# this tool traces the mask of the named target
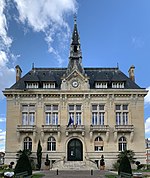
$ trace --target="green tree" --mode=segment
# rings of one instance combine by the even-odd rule
[[[27,155],[25,152],[26,151],[23,151],[19,158],[15,167],[14,172],[15,174],[18,173],[26,171],[28,172],[28,175],[32,175],[32,169],[31,164]]]
[[[29,159],[32,153],[31,150],[27,149],[25,150],[22,151],[22,150],[17,151],[17,152],[16,156],[18,157],[18,160],[22,154],[25,153],[28,157]]]
[[[137,158],[134,158],[135,154],[132,150],[125,150],[121,152],[118,156],[118,162],[122,162],[121,161],[124,156],[127,156],[130,162],[131,163],[135,163],[135,159]]]
[[[119,176],[121,171],[122,172],[132,174],[131,164],[130,163],[129,158],[125,155],[126,156],[122,157],[119,168],[118,173]]]
[[[38,169],[41,169],[41,165],[42,155],[42,147],[39,139],[37,150],[37,165]]]

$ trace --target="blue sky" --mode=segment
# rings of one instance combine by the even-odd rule
[[[128,70],[131,65],[135,65],[135,73],[136,83],[143,88],[150,89],[149,69],[150,63],[150,0],[66,0],[1,0],[0,3],[0,150],[4,150],[6,117],[6,98],[3,96],[1,91],[10,86],[15,82],[15,66],[19,64],[22,69],[24,76],[31,68],[33,62],[36,67],[66,67],[68,63],[69,49],[71,34],[73,27],[73,19],[74,13],[77,13],[77,20],[80,37],[83,59],[83,67],[116,67],[118,63],[120,69],[128,76]],[[150,138],[150,94],[149,92],[145,100],[145,113],[144,117],[145,121],[145,132],[146,138]]]

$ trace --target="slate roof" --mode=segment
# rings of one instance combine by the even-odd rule
[[[34,68],[34,69],[30,71],[25,75],[17,82],[12,86],[11,85],[10,89],[25,89],[26,86],[26,82],[38,82],[39,84],[39,88],[42,88],[42,82],[55,82],[56,89],[60,89],[62,77],[66,72],[67,68]],[[95,82],[108,82],[108,88],[111,88],[111,83],[116,81],[117,82],[125,82],[125,89],[140,89],[140,87],[134,82],[130,79],[122,72],[117,68],[84,68],[85,73],[89,78],[90,88],[93,89],[94,89]]]

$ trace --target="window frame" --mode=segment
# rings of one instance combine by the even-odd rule
[[[28,150],[32,151],[32,139],[28,136],[24,138],[23,142],[23,146],[24,150]]]
[[[51,137],[48,137],[47,142],[47,151],[54,152],[56,151],[56,140],[53,136],[49,136]]]
[[[127,150],[127,140],[125,136],[121,136],[118,140],[118,151],[121,152]]]

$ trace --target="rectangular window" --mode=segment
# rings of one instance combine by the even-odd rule
[[[46,125],[58,125],[58,105],[45,105],[45,121]]]
[[[95,88],[107,88],[108,86],[107,87],[107,82],[96,82],[95,84]]]
[[[128,110],[128,105],[123,105],[123,110]]]
[[[68,110],[69,108],[69,115],[68,122],[71,118],[72,122],[71,125],[82,125],[82,110],[81,112],[82,105],[79,104],[75,105],[71,105],[73,104],[69,105]]]
[[[28,113],[27,112],[23,112],[22,115],[22,125],[28,125]]]
[[[103,146],[95,146],[95,151],[103,151]]]
[[[29,113],[29,125],[34,125],[35,113]]]
[[[121,110],[121,105],[116,105],[116,110]]]
[[[112,82],[112,88],[124,88],[124,82]]]
[[[128,125],[128,105],[127,104],[119,105],[118,104],[115,106],[116,112],[116,125]]]
[[[104,125],[105,111],[105,105],[103,104],[98,104],[100,105],[96,104],[98,105],[94,104],[92,106],[92,125]]]
[[[34,89],[39,88],[39,84],[35,82],[33,83],[26,83],[26,88],[30,89]]]
[[[53,82],[46,82],[48,83],[43,83],[43,88],[45,89],[49,88],[47,89],[54,88],[55,88],[55,83]]]
[[[50,125],[51,121],[51,113],[46,113],[46,125]]]
[[[35,105],[31,104],[32,105],[22,105],[22,125],[34,125],[35,123]]]

